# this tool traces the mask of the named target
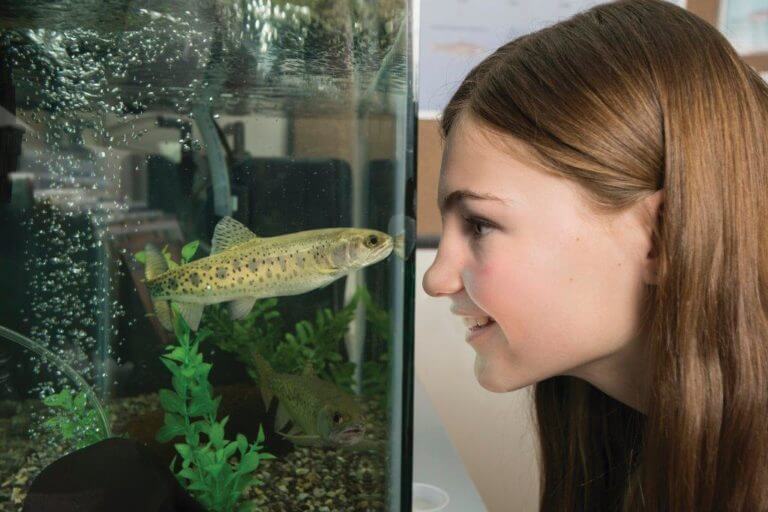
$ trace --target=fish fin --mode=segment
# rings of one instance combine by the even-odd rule
[[[254,306],[256,299],[255,297],[246,297],[240,299],[234,300],[228,303],[228,307],[230,318],[233,320],[238,320],[246,316]]]
[[[147,244],[145,248],[146,261],[145,270],[145,275],[148,280],[154,279],[168,270],[168,265],[162,253],[152,244]]]
[[[277,408],[275,423],[274,427],[275,431],[279,431],[283,429],[288,422],[292,420],[286,408],[280,403]]]
[[[171,316],[171,310],[170,306],[169,301],[165,300],[155,300],[153,297],[152,301],[154,308],[156,317],[160,323],[165,329],[169,331],[173,331]]]
[[[264,401],[265,409],[268,411],[274,395],[269,385],[273,371],[270,365],[259,352],[254,349],[250,351],[252,356],[255,368],[258,374],[258,382],[263,401]]]
[[[255,239],[259,237],[241,223],[230,217],[226,216],[221,219],[215,227],[212,242],[211,255],[222,252]]]
[[[265,405],[265,409],[269,410],[269,406],[272,401],[273,397],[273,393],[269,390],[267,386],[262,383],[260,386],[260,389],[263,401]]]
[[[278,432],[281,436],[298,446],[307,447],[322,447],[326,446],[330,443],[319,436],[313,435],[299,435],[285,434]]]
[[[205,304],[187,303],[183,303],[177,302],[179,312],[189,326],[191,330],[195,331],[198,329],[202,314]]]

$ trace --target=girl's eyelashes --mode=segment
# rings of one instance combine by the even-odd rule
[[[464,216],[463,218],[466,231],[475,238],[479,238],[487,235],[489,230],[494,228],[493,224],[485,219],[475,216]]]

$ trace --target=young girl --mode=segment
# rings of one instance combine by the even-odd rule
[[[483,387],[499,393],[534,384],[535,415],[540,443],[541,511],[768,511],[768,140],[768,88],[716,29],[686,10],[661,0],[625,0],[598,6],[502,46],[470,72],[442,114],[441,129],[446,139],[439,188],[443,230],[436,260],[425,276],[423,286],[430,295],[451,298],[453,311],[469,324],[467,340],[476,352],[475,374]]]

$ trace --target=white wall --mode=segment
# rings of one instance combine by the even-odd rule
[[[533,430],[530,420],[530,388],[502,394],[488,392],[478,384],[473,374],[474,350],[464,342],[465,327],[460,319],[449,312],[450,301],[446,298],[434,298],[426,295],[420,284],[425,271],[434,259],[437,250],[419,249],[416,255],[415,354],[415,369],[417,378],[421,381],[489,512],[536,512],[538,504],[538,477]]]

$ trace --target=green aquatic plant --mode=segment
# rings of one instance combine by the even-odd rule
[[[292,374],[302,373],[310,365],[315,374],[349,391],[353,390],[354,363],[344,360],[339,349],[361,299],[365,305],[369,336],[374,345],[385,348],[374,361],[365,362],[362,369],[362,393],[375,398],[380,405],[386,405],[388,386],[388,352],[390,333],[390,321],[388,312],[374,303],[367,288],[360,286],[346,307],[335,313],[328,308],[318,309],[314,322],[306,320],[299,321],[292,332],[284,332],[281,316],[277,308],[277,299],[273,298],[257,301],[252,311],[241,321],[233,321],[223,307],[215,304],[207,310],[203,318],[202,325],[214,332],[214,343],[221,349],[235,354],[249,369],[249,373],[258,381],[253,369],[252,349],[261,354],[277,372]]]
[[[276,308],[278,301],[275,297],[256,301],[250,313],[241,320],[236,321],[231,319],[225,308],[220,304],[213,304],[206,309],[202,321],[202,325],[213,332],[213,340],[218,348],[234,354],[246,365],[251,365],[250,351],[254,346],[262,353],[267,353],[268,361],[281,371],[285,371],[285,365],[291,365],[300,355],[287,354],[284,349],[277,357],[275,353],[283,337],[283,323],[280,313]],[[281,360],[276,362],[276,357]]]
[[[44,404],[57,412],[44,422],[44,426],[54,433],[60,435],[64,441],[78,449],[91,445],[106,438],[105,434],[101,426],[98,411],[94,408],[88,406],[88,398],[86,392],[82,391],[77,393],[65,388],[58,393],[51,394],[43,399]]]
[[[339,352],[339,348],[354,316],[360,295],[368,293],[361,286],[346,306],[335,313],[329,308],[318,309],[313,323],[304,319],[296,323],[292,332],[284,332],[280,313],[276,310],[277,299],[273,298],[257,301],[249,314],[241,320],[233,321],[221,306],[215,305],[207,309],[201,324],[214,332],[214,341],[221,349],[234,353],[249,369],[254,379],[252,351],[257,350],[278,373],[301,373],[309,364],[316,375],[349,391],[353,388],[354,363],[345,360]]]
[[[251,510],[251,504],[243,504],[239,508],[235,507],[246,487],[263,483],[252,475],[262,461],[275,457],[263,451],[264,434],[261,425],[256,441],[250,445],[243,434],[238,434],[235,441],[226,440],[224,430],[228,417],[217,420],[220,397],[214,397],[208,378],[212,365],[204,362],[203,357],[199,350],[201,342],[211,334],[208,330],[200,329],[194,339],[190,338],[191,331],[173,303],[174,331],[179,344],[169,346],[161,359],[172,375],[172,390],[162,389],[159,393],[160,403],[165,412],[165,422],[155,438],[160,442],[166,442],[182,435],[183,441],[174,445],[181,462],[177,472],[177,457],[172,460],[171,467],[181,484],[192,493],[199,502],[209,510],[216,512]],[[236,462],[230,462],[237,453],[240,459]]]
[[[389,359],[390,333],[390,315],[386,310],[375,304],[367,290],[360,288],[360,298],[365,305],[367,322],[372,345],[385,348],[375,360],[370,360],[363,363],[361,389],[362,394],[373,398],[380,408],[386,408],[389,389]]]
[[[345,360],[339,352],[339,348],[354,317],[361,286],[347,305],[337,312],[327,308],[317,310],[314,323],[306,320],[299,321],[295,326],[293,333],[286,333],[284,339],[284,345],[288,347],[295,347],[295,351],[304,355],[303,360],[296,361],[293,372],[305,369],[307,365],[311,365],[312,369],[320,378],[334,383],[347,391],[353,391],[355,363]]]
[[[45,404],[57,410],[58,414],[46,421],[46,426],[51,429],[57,429],[65,440],[74,441],[78,448],[113,436],[102,404],[88,383],[79,373],[60,357],[42,345],[12,330],[0,326],[0,336],[30,350],[59,369],[76,384],[80,391],[75,397],[68,388],[43,399]],[[86,406],[90,401],[91,407]]]
[[[182,265],[188,263],[192,258],[196,252],[199,246],[199,241],[193,241],[182,247],[181,254],[181,259]],[[169,268],[177,268],[181,265],[174,260],[173,260],[167,245],[162,248],[162,254]],[[134,254],[134,258],[139,262],[146,265],[146,251],[140,251]]]
[[[388,372],[389,364],[389,357],[387,352],[380,354],[377,360],[363,363],[362,372],[362,394],[370,397],[374,399],[377,406],[382,409],[386,408],[388,402],[389,382],[389,376]]]

